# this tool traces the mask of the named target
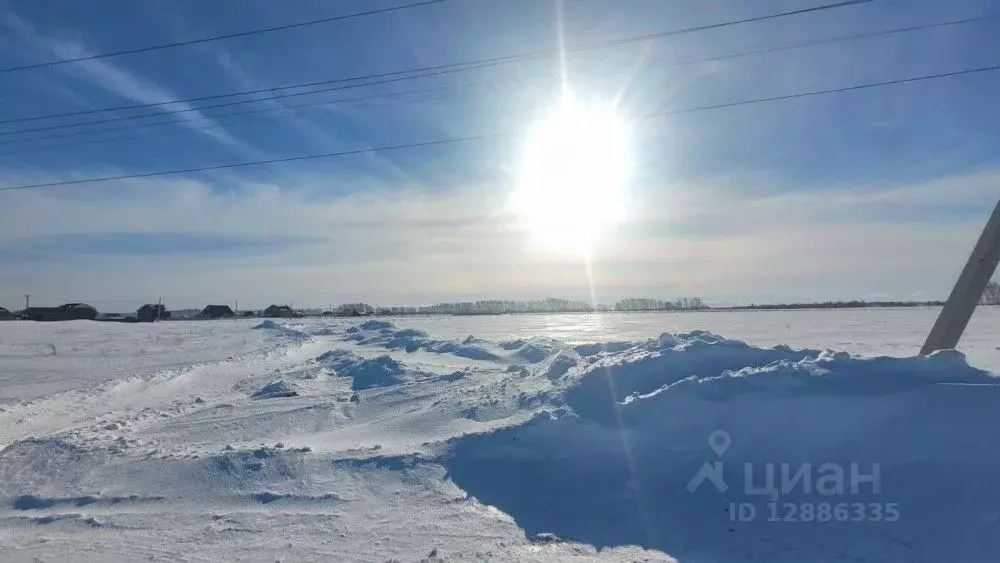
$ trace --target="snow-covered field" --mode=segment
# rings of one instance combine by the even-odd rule
[[[396,319],[178,322],[138,325],[86,322],[0,324],[0,560],[192,560],[471,560],[886,561],[995,561],[1000,551],[1000,455],[994,452],[1000,433],[1000,308],[983,308],[974,316],[961,351],[913,358],[938,311],[931,309],[400,318]]]

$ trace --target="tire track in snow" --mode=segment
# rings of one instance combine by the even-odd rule
[[[0,414],[0,447],[26,438],[58,435],[72,438],[106,437],[107,433],[101,430],[115,431],[152,418],[167,418],[206,407],[207,397],[220,398],[239,396],[232,388],[239,380],[265,376],[272,370],[294,365],[298,361],[296,351],[320,345],[312,340],[280,343],[267,349],[240,354],[223,359],[196,364],[180,369],[173,368],[156,372],[147,376],[131,376],[103,383],[87,390],[76,389],[6,407]],[[206,403],[194,403],[197,396]]]

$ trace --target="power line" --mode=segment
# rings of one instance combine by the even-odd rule
[[[817,6],[764,16],[760,16],[718,24],[710,24],[684,29],[682,33],[704,31],[746,23],[765,21],[793,15],[799,15],[843,7],[868,3],[875,0],[847,0],[836,3]],[[607,41],[592,45],[600,45],[605,46],[632,43],[639,41],[655,39],[678,34],[678,32],[657,32],[638,37]],[[570,52],[591,48],[590,44],[564,50]]]
[[[182,119],[66,133],[21,139],[0,140],[0,145],[23,142],[75,137],[87,135],[213,120],[237,116],[297,109],[411,95],[494,85],[499,81],[491,80],[457,85],[449,85],[398,92],[378,93],[357,97],[315,101],[274,107],[258,108],[209,116],[199,116]],[[929,29],[997,19],[1000,15],[986,15],[976,17],[848,35],[820,40],[702,58],[649,62],[646,67],[671,67],[727,60],[809,47]],[[4,155],[29,153],[86,144],[109,142],[134,136],[119,136],[65,144],[39,147],[31,147],[10,151],[0,152],[0,156]],[[548,79],[548,75],[526,79],[504,80],[504,85]],[[235,124],[259,122],[269,120],[265,118],[226,122]],[[269,118],[273,120],[295,118],[297,114]],[[430,100],[412,100],[404,103],[422,103]],[[144,117],[158,117],[165,114],[152,114]],[[387,106],[370,106],[373,109]],[[211,125],[200,129],[211,129]]]
[[[158,107],[181,103],[197,102],[230,97],[269,93],[285,90],[357,81],[394,77],[394,81],[409,80],[425,76],[404,76],[410,74],[433,71],[463,72],[467,70],[520,62],[541,58],[558,53],[557,49],[539,51],[453,63],[420,67],[410,69],[304,83],[173,100],[164,102],[119,106],[94,110],[85,110],[0,120],[0,124],[4,124],[62,117],[77,116],[116,111]],[[568,52],[580,52],[664,38],[674,36],[822,11],[872,2],[874,0],[844,0],[839,2],[761,16],[627,37],[580,45],[564,50]],[[105,119],[64,125],[54,127],[66,127],[105,122]],[[10,134],[51,129],[51,127],[26,129],[2,133]],[[232,103],[254,103],[260,99]],[[270,99],[290,96],[282,95],[263,99]],[[130,119],[147,116],[131,116],[123,119]],[[318,90],[310,93],[326,92],[330,90]]]
[[[73,132],[22,139],[0,140],[0,145],[30,141],[38,141],[165,126],[261,113],[268,113],[385,98],[399,97],[418,94],[495,85],[499,81],[489,80],[457,85],[450,85],[396,92],[378,93],[355,97],[316,101],[273,107],[258,108],[209,116],[198,116],[190,118]],[[997,19],[1000,15],[986,15],[976,17],[842,36],[820,40],[702,58],[649,62],[646,67],[673,67],[726,60],[861,39],[865,39],[895,34]],[[96,144],[134,137],[135,134],[108,138],[86,140],[75,143],[68,143],[39,147],[32,147],[0,152],[0,156],[36,152],[87,144]],[[230,121],[225,124],[237,124],[295,118],[297,113],[290,115],[281,115],[268,118]],[[507,85],[548,79],[548,75],[526,79],[505,80],[502,84]],[[433,101],[439,98],[406,101],[396,105]],[[197,129],[210,129],[218,126],[211,124]],[[388,106],[370,106],[366,109],[384,108]],[[165,114],[152,114],[144,117],[158,117]]]
[[[98,183],[117,180],[134,179],[234,168],[355,155],[371,152],[381,152],[482,140],[506,136],[507,132],[436,140],[363,149],[253,161],[199,167],[183,169],[73,180],[0,187],[0,191],[37,189],[88,183]],[[675,110],[658,111],[646,114],[637,119],[643,119],[726,108],[850,91],[952,77],[977,73],[1000,70],[1000,65],[984,67],[864,84],[778,96],[761,98]]]
[[[905,84],[935,79],[939,79],[971,74],[992,71],[1000,70],[1000,64],[984,67],[901,79],[821,90],[741,101],[701,106],[679,110],[662,110],[647,114],[643,117],[655,117],[734,107],[762,103],[852,91],[884,86]]]
[[[52,187],[76,184],[105,182],[115,180],[134,179],[217,170],[315,159],[348,156],[372,152],[383,152],[413,148],[457,143],[501,137],[504,133],[491,134],[435,140],[373,148],[309,155],[298,156],[230,164],[214,165],[176,170],[103,177],[28,185],[0,187],[0,191],[6,191]]]
[[[724,60],[795,49],[877,37],[922,30],[993,20],[1000,18],[1000,14],[987,14],[967,18],[891,29],[871,32],[866,32],[813,41],[743,52],[704,59],[696,59],[689,61],[678,62],[677,64],[688,64]]]
[[[444,0],[424,0],[414,3],[341,15],[277,26],[227,34],[216,36],[131,49],[92,55],[68,59],[63,59],[0,69],[0,73],[6,73],[48,67],[131,54],[140,53],[229,39],[275,32],[315,25],[414,8],[444,2]]]
[[[316,107],[385,98],[399,97],[416,94],[436,92],[465,87],[489,85],[493,82],[484,82],[477,84],[470,84],[458,86],[447,86],[399,92],[384,93],[359,97],[317,101],[276,107],[259,108],[210,116],[204,116],[173,120],[86,131],[81,131],[24,139],[0,140],[0,145],[89,135],[119,131],[127,131],[160,126],[166,126],[203,121],[212,121],[222,118]],[[135,136],[133,135],[88,140],[72,143],[0,152],[1,155],[28,153],[38,150],[44,150],[74,146],[81,144],[98,143],[118,140]],[[290,115],[281,115],[256,119],[232,121],[224,124],[238,124],[299,117],[294,113]],[[199,130],[222,126],[210,123],[209,126],[196,128]],[[420,103],[431,100],[411,100],[403,103]],[[370,106],[371,109],[389,106]]]
[[[382,80],[353,84],[349,84],[309,91],[280,94],[268,97],[249,100],[240,100],[207,105],[186,109],[166,111],[160,113],[117,117],[66,124],[46,126],[12,131],[0,131],[0,136],[71,128],[86,125],[100,124],[125,121],[194,112],[210,109],[262,102],[266,102],[271,100],[305,96],[314,94],[334,92],[396,82],[402,80],[421,78],[471,70],[471,68],[463,68],[461,69],[447,69],[401,78],[391,78]],[[489,63],[474,68],[485,68],[489,66],[496,66],[497,63]],[[10,141],[0,141],[0,143],[19,142],[24,139]]]
[[[414,69],[356,76],[352,77],[251,90],[181,99],[154,103],[148,103],[89,110],[50,114],[0,120],[0,124],[4,124],[92,114],[126,110],[148,108],[246,95],[260,94],[290,89],[302,88],[327,84],[350,82],[410,74],[428,70],[455,69],[454,73],[495,65],[476,64],[474,62],[454,63]],[[498,64],[506,64],[510,62],[520,62],[516,55],[483,61]],[[402,77],[397,80],[405,80],[423,77],[423,75],[408,77]],[[272,98],[268,97],[249,101],[264,101]],[[148,114],[139,117],[146,117],[159,114]]]

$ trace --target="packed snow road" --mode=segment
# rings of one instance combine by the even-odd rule
[[[977,313],[966,340],[971,366],[959,351],[912,358],[934,310],[767,312],[662,315],[536,316],[419,319],[172,322],[144,325],[0,322],[0,553],[4,561],[59,560],[472,560],[885,561],[993,561],[1000,550],[1000,458],[991,447],[1000,436],[996,338],[1000,315],[989,309]],[[690,328],[706,327],[749,343]]]

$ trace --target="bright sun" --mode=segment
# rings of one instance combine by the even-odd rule
[[[589,254],[591,246],[602,231],[622,215],[622,191],[630,173],[629,131],[626,121],[618,116],[612,105],[588,105],[566,96],[559,104],[530,128],[523,152],[516,197],[520,214],[537,241],[552,248]]]

